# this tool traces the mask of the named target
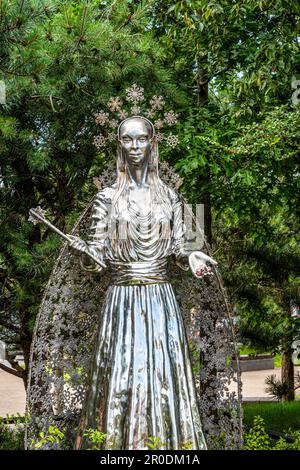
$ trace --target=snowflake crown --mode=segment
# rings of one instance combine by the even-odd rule
[[[119,96],[111,96],[106,105],[109,112],[101,110],[95,114],[95,122],[102,127],[101,133],[94,137],[94,144],[98,150],[104,147],[107,143],[117,140],[117,130],[121,122],[128,117],[141,115],[142,109],[142,104],[145,100],[144,93],[144,88],[134,84],[126,90],[126,95],[125,100],[127,103],[126,105]],[[149,101],[150,106],[144,113],[147,118],[152,120],[155,131],[156,138],[158,142],[166,142],[168,146],[175,148],[179,141],[177,136],[171,133],[166,134],[161,131],[166,126],[174,126],[178,121],[178,115],[172,110],[164,111],[165,101],[161,95],[153,95]],[[130,106],[130,110],[126,109]]]

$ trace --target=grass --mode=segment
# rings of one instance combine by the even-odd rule
[[[261,354],[270,354],[269,352],[259,351],[254,348],[252,348],[248,346],[242,345],[239,349],[240,355],[244,355]],[[276,354],[274,357],[274,367],[276,368],[280,368],[281,366],[281,354]]]
[[[244,413],[244,424],[247,425],[252,426],[254,417],[258,415],[264,419],[266,429],[281,432],[287,432],[290,430],[300,430],[300,401],[294,401],[292,402],[286,402],[282,403],[274,402],[246,404],[243,405]]]

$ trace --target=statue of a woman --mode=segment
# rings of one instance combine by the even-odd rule
[[[32,351],[32,362],[28,393],[28,410],[31,414],[31,429],[45,429],[54,423],[73,421],[78,428],[72,438],[76,449],[88,448],[86,429],[96,429],[106,434],[106,445],[113,449],[146,449],[150,437],[158,438],[163,449],[180,449],[188,444],[191,449],[207,449],[207,444],[199,411],[199,388],[196,392],[189,347],[183,317],[169,279],[168,261],[173,257],[183,270],[191,270],[197,280],[210,276],[216,261],[201,251],[186,252],[182,202],[177,192],[163,182],[158,173],[158,147],[154,127],[148,119],[136,115],[122,121],[118,129],[117,172],[116,183],[98,192],[89,209],[91,216],[86,241],[81,235],[79,229],[69,236],[71,253],[80,254],[79,258],[65,251],[58,262],[46,291],[37,323]],[[219,336],[219,351],[210,350],[212,376],[207,378],[207,370],[202,368],[203,380],[207,382],[206,392],[202,390],[205,408],[213,407],[212,417],[207,420],[207,431],[220,419],[222,431],[229,425],[229,405],[225,403],[222,413],[222,399],[212,392],[212,385],[216,391],[218,370],[225,381],[223,372],[229,354],[223,333],[225,326],[218,319],[220,304],[214,310],[215,318],[213,328]],[[30,440],[30,426],[26,446],[34,447]],[[75,258],[80,259],[80,268],[75,268]],[[216,405],[219,409],[219,419],[216,414]]]
[[[185,331],[180,311],[171,285],[168,280],[167,263],[169,256],[175,255],[183,264],[188,255],[184,250],[184,232],[182,204],[175,192],[164,184],[158,174],[158,153],[153,124],[141,117],[132,117],[124,120],[119,126],[118,135],[119,145],[117,166],[118,172],[116,184],[99,192],[94,202],[89,242],[73,237],[72,248],[83,254],[83,266],[87,269],[100,271],[104,268],[87,257],[89,250],[112,269],[114,282],[108,289],[102,312],[102,319],[97,336],[87,396],[81,419],[81,429],[94,428],[106,433],[113,449],[146,449],[146,441],[151,436],[158,437],[168,449],[180,449],[184,443],[190,443],[193,449],[206,449],[197,405]],[[194,252],[190,263],[194,270],[203,269],[201,276],[212,270],[206,263],[216,264],[214,260],[201,252]],[[80,432],[76,444],[77,448],[83,447],[84,443]]]

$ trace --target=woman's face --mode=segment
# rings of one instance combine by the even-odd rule
[[[145,121],[137,117],[128,120],[123,123],[120,129],[120,138],[121,146],[128,166],[141,167],[148,161],[150,154],[151,146],[152,130],[149,124]]]

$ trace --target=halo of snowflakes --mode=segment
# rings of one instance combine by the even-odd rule
[[[141,109],[142,103],[145,99],[144,92],[144,88],[134,84],[130,87],[126,88],[125,95],[126,104],[119,95],[110,97],[106,105],[110,113],[103,110],[101,110],[95,114],[95,122],[102,127],[102,131],[99,135],[95,136],[93,141],[96,148],[100,150],[109,142],[114,142],[117,138],[116,130],[120,122],[125,119],[130,115],[134,116],[141,115],[142,111]],[[164,112],[165,100],[161,95],[153,95],[149,101],[150,107],[146,110],[145,115],[147,118],[153,120],[153,124],[156,132],[156,140],[160,143],[165,141],[169,147],[174,148],[178,145],[179,141],[178,136],[172,133],[167,135],[162,131],[165,126],[172,127],[178,122],[178,114],[171,110]],[[124,106],[130,106],[130,110],[125,109]],[[157,117],[158,113],[163,116]],[[113,112],[117,117],[111,115]]]

